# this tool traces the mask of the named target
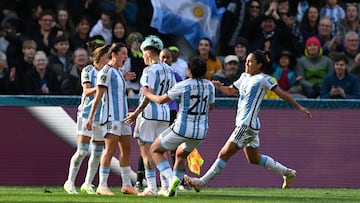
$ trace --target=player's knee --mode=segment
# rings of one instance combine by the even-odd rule
[[[87,156],[88,154],[88,150],[82,149],[80,149],[76,152],[78,152],[79,157],[83,158]]]

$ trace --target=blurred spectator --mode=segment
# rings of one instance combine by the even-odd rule
[[[338,35],[340,35],[342,40],[344,40],[346,32],[353,31],[360,35],[359,12],[358,8],[353,4],[347,4],[346,7],[346,17],[342,20],[336,23],[337,36]]]
[[[143,70],[146,66],[144,62],[143,55],[142,51],[140,50],[140,46],[142,42],[144,39],[141,33],[137,32],[131,32],[127,38],[127,44],[126,42],[129,51],[128,54],[129,56],[124,65],[124,70],[127,71],[133,72],[137,75],[136,76],[133,80],[128,80],[127,83],[127,92],[128,96],[137,96],[139,92],[141,86],[140,85],[140,80]]]
[[[296,21],[295,14],[290,11],[290,4],[289,0],[278,0],[274,3],[274,2],[271,2],[271,4],[275,4],[277,3],[277,12],[281,20],[288,26],[291,31],[292,35],[292,39],[291,43],[293,47],[292,48],[292,53],[296,56],[298,57],[303,55],[304,45],[304,41],[302,33],[298,24]]]
[[[33,70],[29,71],[25,74],[24,82],[24,86],[25,94],[32,95],[56,95],[60,93],[60,85],[58,80],[55,74],[54,74],[49,70],[47,68],[48,63],[48,59],[45,52],[43,51],[37,51],[35,54],[33,63],[34,67]]]
[[[10,18],[5,21],[1,30],[0,31],[0,37],[4,37],[8,44],[6,48],[6,54],[9,62],[10,61],[11,61],[18,56],[21,55],[22,43],[24,40],[28,38],[25,33],[24,25],[20,19],[16,18]]]
[[[42,1],[38,0],[32,0],[30,1],[24,1],[25,5],[19,6],[19,12],[18,12],[23,22],[24,22],[26,33],[29,34],[36,32],[40,29],[39,26],[40,28],[39,22],[38,22],[42,12],[43,12],[43,6]]]
[[[172,60],[171,67],[173,68],[174,72],[178,73],[182,79],[183,80],[187,79],[188,75],[187,74],[188,70],[187,72],[188,66],[187,68],[187,63],[184,59],[180,58],[179,59],[180,54],[180,50],[177,46],[173,45],[174,46],[169,46],[168,48],[171,52],[172,56]]]
[[[68,69],[64,74],[62,78],[61,85],[60,90],[61,88],[61,94],[66,95],[81,95],[82,91],[81,78],[81,73],[82,69],[88,65],[90,63],[90,59],[88,53],[86,49],[79,47],[81,48],[78,48],[74,51],[73,62],[74,63],[70,64]]]
[[[211,52],[212,46],[211,40],[207,38],[202,38],[199,40],[197,54],[202,57],[206,61],[207,65],[207,71],[205,75],[205,78],[209,80],[211,79],[211,78],[216,72],[221,70],[222,69],[222,65],[219,59]]]
[[[245,68],[246,58],[248,53],[247,48],[248,50],[248,41],[243,37],[239,37],[236,41],[234,48],[234,52],[237,57],[238,57],[239,61],[238,65],[239,65],[238,71],[237,75],[240,76],[244,71],[245,73]]]
[[[360,37],[357,33],[353,31],[350,31],[346,33],[344,43],[344,49],[342,53],[343,53],[347,56],[349,61],[347,64],[347,65],[349,72],[354,73],[357,77],[360,82],[360,47],[359,49],[360,43]]]
[[[86,44],[90,39],[89,35],[90,29],[90,24],[88,18],[85,16],[81,16],[83,17],[80,17],[78,22],[76,24],[75,34],[70,38],[70,42],[71,46],[70,45],[71,50],[74,50],[80,47],[85,48],[86,48]]]
[[[325,4],[324,6],[320,8],[320,17],[329,17],[332,23],[332,27],[331,25],[332,31],[331,35],[335,35],[336,33],[335,23],[345,18],[345,12],[343,8],[338,4],[338,0],[324,0]]]
[[[57,36],[57,29],[53,27],[54,23],[54,14],[52,11],[46,10],[42,12],[41,13],[38,22],[40,26],[39,29],[35,30],[31,33],[28,34],[30,34],[30,38],[34,40],[37,44],[38,50],[42,50],[48,55],[49,55],[52,47],[54,46],[55,40]]]
[[[332,57],[334,64],[334,71],[326,75],[324,79],[322,84],[320,98],[343,99],[360,99],[360,86],[356,76],[351,73],[347,71],[348,60],[347,56],[341,53],[335,55]]]
[[[75,31],[74,24],[70,15],[68,9],[64,8],[65,7],[61,7],[57,9],[56,14],[56,28],[62,32],[57,34],[61,35],[65,35],[67,38],[71,38],[75,33]]]
[[[125,22],[119,19],[118,19],[116,20],[115,20],[112,26],[112,43],[120,42],[126,44],[127,35],[128,35],[126,26]]]
[[[312,6],[310,5],[305,12],[301,20],[299,25],[301,30],[304,41],[310,37],[315,35],[318,33],[320,16],[318,8],[316,6]]]
[[[291,43],[288,43],[293,41],[293,37],[290,28],[281,20],[277,13],[276,8],[272,3],[268,11],[269,15],[260,15],[249,24],[249,29],[252,31],[248,38],[249,46],[249,52],[253,51],[258,50],[270,51],[274,57],[278,57],[278,56],[282,50],[292,50],[293,47]]]
[[[306,41],[305,48],[305,56],[303,56],[297,61],[296,68],[297,75],[301,77],[300,84],[302,87],[304,95],[309,98],[317,98],[320,93],[320,88],[325,75],[333,70],[332,60],[326,56],[322,56],[322,49],[319,40],[315,37],[311,37]]]
[[[225,1],[215,1],[218,8],[222,7],[226,8],[226,9],[222,16],[221,24],[220,29],[220,33],[216,48],[217,48],[217,55],[225,55],[232,54],[234,45],[237,38],[241,33],[244,23],[244,19],[246,7],[246,3],[242,0],[232,1]]]
[[[244,18],[244,23],[242,27],[241,36],[243,36],[247,37],[252,34],[248,27],[251,22],[261,14],[262,5],[260,0],[251,0],[245,5],[247,5]]]
[[[54,46],[49,56],[48,69],[52,71],[57,77],[60,83],[62,77],[64,73],[68,71],[69,64],[72,62],[72,58],[71,54],[69,50],[69,41],[67,37],[63,35],[60,36],[56,38]]]
[[[96,35],[100,35],[103,36],[104,39],[107,44],[111,44],[112,40],[112,24],[114,21],[115,15],[113,11],[109,10],[104,10],[101,12],[101,16],[100,18],[97,22],[91,29],[89,36],[92,37]]]
[[[272,76],[278,81],[278,84],[280,88],[287,92],[291,94],[300,94],[302,93],[302,89],[298,82],[301,78],[302,77],[297,77],[297,75],[295,69],[296,63],[296,59],[292,53],[286,50],[285,50],[281,52],[280,56],[276,62],[272,64],[272,69],[274,69]]]
[[[224,61],[224,65],[223,69],[215,73],[211,78],[211,80],[213,80],[220,81],[224,86],[228,86],[230,85],[239,78],[239,75],[237,75],[239,67],[239,58],[235,55],[229,55],[225,57]],[[228,96],[224,94],[217,88],[215,93],[216,97],[226,97]],[[238,97],[238,95],[231,95],[234,97]]]
[[[16,69],[14,67],[8,68],[7,65],[7,59],[6,54],[0,51],[0,94],[18,94],[20,89],[20,84],[17,77],[16,73]]]
[[[72,16],[73,22],[79,22],[80,18],[82,18],[82,16],[86,16],[89,20],[91,26],[95,24],[97,20],[101,17],[99,10],[101,10],[101,1],[103,0],[65,0],[65,2],[64,6],[67,8],[71,8],[69,11],[71,18]]]
[[[319,22],[318,33],[317,38],[319,39],[322,46],[323,52],[323,54],[329,56],[334,53],[341,51],[341,40],[340,36],[332,34],[332,23],[329,17],[322,17]]]
[[[18,91],[22,92],[25,85],[24,82],[25,74],[29,71],[33,70],[33,64],[34,56],[36,52],[37,46],[36,42],[33,40],[25,40],[22,44],[22,55],[18,56],[15,60],[10,63],[9,62],[10,67],[15,67],[16,71],[16,74],[20,84],[20,90]]]

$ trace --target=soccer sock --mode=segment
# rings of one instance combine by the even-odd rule
[[[100,159],[104,148],[104,145],[99,145],[91,144],[90,147],[90,151],[91,153],[88,162],[88,166],[86,175],[85,180],[85,184],[92,184],[94,178],[96,174],[97,170],[99,166]]]
[[[68,181],[70,181],[74,183],[80,167],[82,162],[87,155],[88,153],[89,148],[89,144],[87,143],[82,142],[77,144],[77,149],[70,161],[69,172],[68,177]]]
[[[147,180],[147,187],[149,187],[152,191],[156,192],[157,190],[156,177],[156,173],[155,169],[145,169],[145,176]]]
[[[123,166],[125,167],[120,166],[120,170],[122,181],[122,186],[125,187],[132,187],[130,176],[131,172],[131,167],[129,166]]]
[[[206,173],[206,174],[201,177],[200,180],[201,184],[204,185],[205,185],[210,181],[218,174],[220,173],[222,169],[226,167],[227,162],[219,158],[217,158],[210,168]]]
[[[259,164],[260,165],[264,167],[269,169],[270,170],[274,171],[282,175],[284,175],[286,173],[287,167],[286,167],[269,156],[265,155],[260,155],[260,159]]]
[[[157,167],[160,172],[161,187],[168,188],[173,176],[172,173],[173,173],[170,165],[168,161],[166,160],[164,160],[157,164]]]
[[[178,170],[174,170],[174,176],[178,177],[180,179],[180,183],[182,181],[185,173],[185,171]]]
[[[100,166],[99,171],[99,183],[98,187],[108,187],[107,183],[110,172],[110,167],[106,167]]]

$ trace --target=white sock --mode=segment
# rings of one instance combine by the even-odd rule
[[[84,183],[89,185],[92,184],[94,178],[97,172],[99,166],[100,160],[104,147],[104,145],[99,145],[91,144],[90,148],[91,148],[90,152],[90,156],[88,162],[88,166],[86,175]]]
[[[129,166],[123,166],[125,167],[120,166],[120,169],[122,181],[122,186],[125,187],[132,187],[130,175],[131,173],[131,167]]]
[[[106,167],[100,166],[99,171],[99,183],[98,187],[106,187],[104,188],[108,187],[107,183],[110,172],[110,167]]]
[[[74,183],[80,167],[84,159],[87,155],[88,154],[89,144],[85,143],[78,143],[78,146],[76,151],[73,155],[70,161],[69,172],[68,177],[68,181],[70,181]]]
[[[156,176],[156,172],[155,169],[145,169],[145,175],[147,182],[147,187],[151,189],[154,192],[158,191],[157,190]]]
[[[215,178],[217,174],[219,174],[222,170],[222,169],[226,167],[227,162],[219,158],[217,158],[210,168],[200,179],[200,181],[202,185],[206,185],[209,182],[214,178]]]
[[[288,168],[286,167],[269,156],[265,155],[261,155],[260,158],[259,165],[261,165],[268,169],[276,172],[282,175],[284,175],[286,172]]]

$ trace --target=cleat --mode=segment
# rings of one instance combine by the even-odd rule
[[[77,193],[76,188],[73,182],[69,181],[66,181],[63,187],[65,191],[69,194],[78,194],[78,191]]]
[[[136,195],[141,196],[157,196],[157,192],[152,190],[148,187],[144,190],[144,191]]]
[[[296,176],[296,171],[292,169],[288,169],[284,175],[283,176],[283,180],[284,180],[282,185],[282,189],[285,189],[289,187],[293,180]]]
[[[96,194],[106,196],[114,196],[115,194],[107,187],[98,187],[96,191]]]
[[[137,181],[134,187],[137,191],[143,191],[144,189],[144,185],[139,181]]]
[[[93,188],[94,186],[90,184],[84,184],[86,183],[82,184],[81,189],[80,187],[80,191],[88,194],[96,194],[96,193]]]
[[[181,182],[181,181],[178,177],[174,176],[169,187],[169,190],[167,195],[168,197],[172,197],[176,196],[177,188]]]
[[[164,187],[163,187],[158,191],[158,195],[163,196],[168,196],[168,189]]]
[[[187,176],[189,175],[184,175],[184,179],[186,183],[187,184],[195,189],[196,192],[200,192],[201,188],[201,182],[199,178],[194,178]]]
[[[138,195],[139,193],[140,192],[133,187],[122,187],[121,190],[122,193],[125,194],[129,194]]]

